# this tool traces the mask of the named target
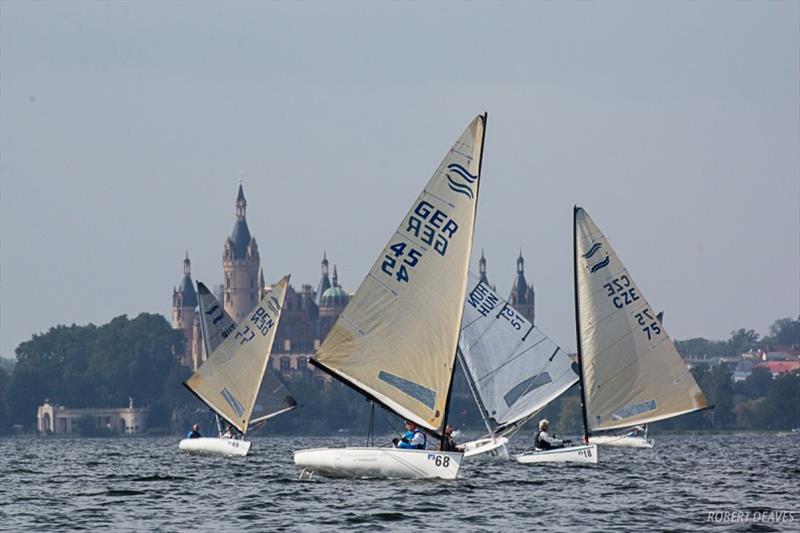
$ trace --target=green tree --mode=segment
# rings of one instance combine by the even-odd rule
[[[734,356],[754,350],[759,346],[759,341],[760,335],[752,329],[746,330],[742,328],[736,331],[731,331],[731,337],[727,342],[729,354]]]
[[[750,375],[741,383],[739,389],[743,395],[750,399],[760,398],[767,395],[768,391],[773,380],[771,372],[768,369],[760,367],[754,367]]]
[[[792,374],[785,374],[776,378],[771,384],[763,405],[762,418],[767,428],[776,430],[781,429],[787,430],[793,428],[800,427],[800,374],[794,373]]]
[[[776,321],[770,326],[769,335],[766,339],[770,345],[776,346],[787,346],[800,347],[800,315],[797,320],[790,318],[783,318]]]
[[[4,368],[0,368],[0,435],[4,434],[9,432],[10,428],[7,405],[6,404],[6,392],[8,387],[9,379],[10,379],[8,373]]]
[[[723,429],[732,427],[735,421],[735,416],[733,411],[734,403],[734,395],[731,377],[732,375],[724,363],[716,366],[711,370],[709,378],[711,394],[710,401],[715,406],[712,417],[714,428]]]
[[[165,382],[172,380],[169,385],[170,395],[173,388],[182,389],[174,383],[182,377],[177,358],[184,350],[184,338],[181,332],[172,329],[167,321],[160,315],[143,313],[132,320],[120,315],[104,326],[57,326],[22,343],[16,348],[17,360],[3,395],[7,404],[8,420],[32,428],[37,406],[46,399],[73,407],[120,407],[128,405],[128,397],[133,397],[138,405],[149,405],[166,395]],[[176,401],[177,395],[167,401]]]

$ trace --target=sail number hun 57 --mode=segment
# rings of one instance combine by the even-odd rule
[[[425,200],[421,200],[414,209],[406,222],[404,231],[423,243],[430,246],[442,256],[446,254],[449,242],[458,230],[458,224],[444,212]],[[413,269],[423,256],[423,252],[416,248],[401,241],[396,243],[390,243],[380,270],[400,282],[410,282],[409,269]]]

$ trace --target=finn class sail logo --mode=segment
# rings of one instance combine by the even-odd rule
[[[474,196],[471,186],[478,178],[478,176],[470,174],[463,166],[454,163],[447,166],[448,171],[446,174],[449,188],[458,193],[463,194],[472,200]],[[461,179],[466,180],[467,183],[463,183]]]
[[[590,272],[594,273],[603,268],[609,265],[610,259],[607,253],[604,258],[600,261],[595,264],[590,268]],[[602,247],[602,243],[594,243],[591,247],[582,257],[588,260],[592,258]]]

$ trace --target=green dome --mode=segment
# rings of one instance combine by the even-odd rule
[[[338,308],[342,308],[346,306],[349,300],[349,297],[344,289],[337,285],[335,285],[325,290],[325,291],[322,295],[320,302],[321,307]]]

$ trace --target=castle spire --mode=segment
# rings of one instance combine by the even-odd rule
[[[483,249],[481,251],[481,256],[479,260],[479,275],[481,282],[485,283],[486,285],[490,285],[487,274],[486,265],[486,260]]]
[[[325,250],[323,256],[321,263],[321,276],[320,281],[318,285],[317,292],[317,305],[321,304],[323,293],[324,295],[325,291],[331,287],[331,283],[329,275],[329,270],[328,268],[329,264]]]
[[[188,255],[188,250],[186,250],[185,254],[185,258],[183,262],[184,267],[183,268],[184,276],[190,276],[191,274],[191,262]]]
[[[516,262],[516,268],[517,276],[512,291],[514,293],[515,298],[512,297],[512,301],[515,301],[517,305],[522,305],[527,303],[527,291],[528,287],[524,272],[524,259],[522,255],[522,251],[520,248],[520,252]]]
[[[244,195],[242,182],[240,181],[236,203],[236,215],[238,219],[242,219],[246,216],[246,212],[247,202]]]
[[[335,263],[333,267],[332,282],[332,286],[334,287],[338,287],[338,278],[337,267]]]

